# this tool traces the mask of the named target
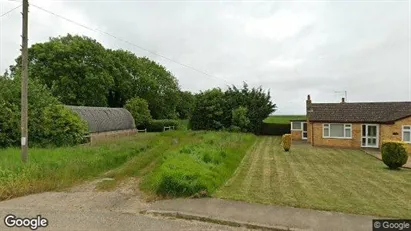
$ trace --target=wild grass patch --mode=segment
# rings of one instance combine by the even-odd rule
[[[154,192],[159,195],[176,197],[181,196],[190,196],[206,190],[208,194],[211,194],[231,176],[241,161],[247,150],[253,143],[255,139],[254,135],[249,134],[218,132],[208,132],[206,133],[193,133],[200,137],[200,142],[188,144],[176,150],[169,151],[165,154],[158,167],[150,174],[145,178],[141,185],[143,189]]]
[[[23,164],[20,159],[20,150],[16,148],[11,148],[0,150],[0,200],[3,200],[28,194],[52,190],[59,190],[77,183],[97,176],[104,172],[119,166],[152,148],[151,143],[163,138],[158,135],[148,135],[144,134],[135,136],[131,138],[122,139],[95,146],[81,146],[62,148],[34,148],[29,150],[29,160],[28,164]]]

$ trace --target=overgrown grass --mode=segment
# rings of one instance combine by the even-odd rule
[[[23,165],[20,159],[20,150],[16,148],[0,149],[0,200],[3,200],[28,194],[52,190],[59,190],[90,178],[95,177],[106,171],[119,166],[125,163],[134,157],[146,152],[154,147],[156,143],[171,138],[161,134],[138,134],[138,135],[104,143],[97,146],[81,146],[49,149],[35,148],[29,150],[29,164]]]
[[[141,182],[141,188],[146,191],[150,191],[163,196],[190,196],[205,190],[210,195],[231,176],[237,167],[249,147],[253,144],[256,139],[254,135],[248,134],[220,132],[197,132],[192,134],[198,138],[198,142],[187,144],[176,150],[172,150],[166,153],[157,167]]]
[[[215,194],[217,197],[255,202],[334,211],[398,218],[411,218],[411,180],[411,169],[402,169],[397,171],[389,170],[382,161],[376,159],[358,150],[353,150],[333,148],[313,147],[307,144],[293,144],[289,152],[285,152],[280,145],[281,137],[260,137],[258,143],[245,157],[235,175],[225,186],[220,188]]]
[[[275,116],[270,116],[263,121],[263,122],[268,123],[285,124],[290,124],[290,120],[305,120],[306,118],[306,116],[304,115],[273,115]]]
[[[61,190],[86,180],[102,176],[114,178],[113,180],[103,181],[96,186],[98,190],[112,190],[124,179],[128,177],[138,177],[142,179],[141,185],[149,197],[154,195],[169,196],[188,196],[203,190],[211,193],[228,179],[235,170],[248,149],[255,140],[255,136],[250,134],[219,132],[203,132],[170,131],[162,133],[144,133],[131,137],[102,142],[94,146],[82,146],[48,149],[30,149],[29,162],[26,166],[20,162],[20,149],[14,148],[0,150],[0,200],[21,196],[28,194],[54,190]]]

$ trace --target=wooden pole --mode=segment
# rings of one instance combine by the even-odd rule
[[[21,157],[23,162],[26,163],[28,159],[28,0],[23,0],[22,25],[23,25],[22,30],[22,58],[21,95]]]

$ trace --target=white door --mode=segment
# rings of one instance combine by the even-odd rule
[[[303,140],[307,140],[307,123],[306,122],[302,122],[302,129],[303,127],[302,134],[302,138]]]
[[[364,147],[378,148],[378,144],[379,130],[379,126],[375,124],[363,124],[362,127],[362,133],[361,146]]]

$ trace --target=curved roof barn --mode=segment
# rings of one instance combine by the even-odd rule
[[[82,119],[86,121],[88,125],[88,129],[90,133],[96,133],[103,132],[124,130],[135,129],[134,119],[129,111],[123,108],[117,108],[97,107],[75,106],[65,106],[79,115]]]

